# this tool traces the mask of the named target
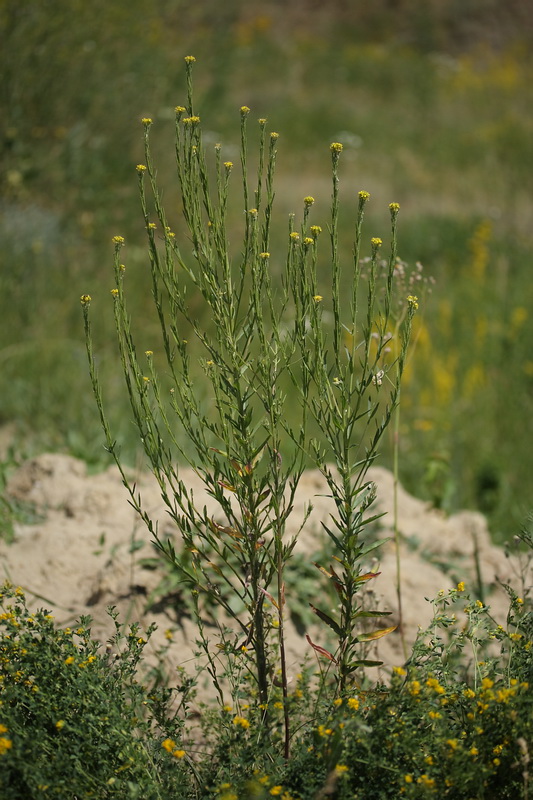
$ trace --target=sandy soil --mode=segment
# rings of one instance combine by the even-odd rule
[[[196,629],[186,615],[178,623],[171,607],[146,612],[146,598],[158,584],[163,572],[143,567],[142,560],[154,555],[148,531],[129,504],[117,470],[113,467],[101,474],[88,475],[84,462],[62,455],[42,455],[25,463],[10,480],[8,493],[19,500],[33,504],[41,519],[33,525],[17,525],[14,543],[0,542],[0,580],[6,578],[24,589],[31,607],[47,607],[60,625],[71,625],[82,613],[93,616],[92,634],[104,642],[114,630],[105,608],[115,605],[123,622],[139,621],[144,628],[154,621],[159,627],[150,644],[154,649],[165,641],[165,630],[174,629],[174,638],[168,654],[168,664],[193,670]],[[404,628],[409,644],[414,640],[419,625],[424,626],[431,620],[432,608],[427,599],[463,580],[473,589],[476,585],[474,552],[476,548],[482,577],[495,618],[504,623],[507,609],[506,595],[495,579],[513,582],[516,564],[491,542],[485,519],[480,513],[463,512],[447,518],[400,489],[398,499]],[[306,472],[299,487],[295,509],[288,523],[287,536],[298,531],[305,503],[312,500],[314,509],[299,538],[297,548],[312,560],[324,541],[320,520],[326,520],[332,509],[331,500],[325,496],[324,480],[317,471]],[[396,557],[394,542],[389,542],[379,551],[381,575],[371,583],[381,609],[391,611],[393,616],[382,618],[384,627],[398,622],[395,581]],[[160,533],[179,539],[151,476],[142,474],[137,482],[146,509],[159,524]],[[369,477],[377,484],[377,509],[388,512],[381,522],[384,536],[389,535],[392,519],[393,477],[386,469],[373,468]],[[305,639],[288,622],[289,666],[295,673],[304,655],[314,656]],[[389,667],[403,662],[401,640],[397,631],[379,640],[379,655]],[[185,470],[181,478],[194,489],[198,503],[215,509],[196,475]],[[324,628],[313,629],[314,641],[324,642]],[[212,628],[213,644],[217,637],[216,628]],[[368,564],[375,570],[377,563]]]

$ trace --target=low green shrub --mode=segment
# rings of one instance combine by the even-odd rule
[[[91,637],[88,618],[73,629],[57,629],[47,612],[28,612],[21,589],[3,586],[0,650],[0,790],[6,800],[25,798],[183,798],[189,800],[240,800],[279,797],[283,800],[315,800],[329,797],[337,800],[447,797],[456,800],[528,800],[529,763],[533,729],[533,610],[530,597],[521,598],[511,591],[507,626],[495,625],[487,605],[471,599],[463,584],[434,600],[434,618],[427,630],[420,631],[407,664],[392,668],[388,683],[360,682],[340,697],[334,697],[334,682],[312,681],[312,670],[302,670],[288,697],[293,734],[289,761],[281,756],[284,735],[282,687],[275,688],[267,701],[270,710],[268,736],[257,735],[264,727],[265,705],[244,671],[231,705],[200,706],[200,729],[191,731],[186,684],[181,687],[182,703],[171,705],[172,691],[152,689],[140,669],[145,642],[136,627],[113,638],[113,654],[103,651]]]
[[[105,653],[91,636],[90,618],[83,618],[72,628],[56,629],[52,616],[44,610],[29,612],[22,589],[6,585],[0,589],[0,796],[5,800],[16,800],[46,797],[67,798],[165,798],[167,786],[186,794],[189,778],[188,771],[183,764],[170,764],[160,743],[167,738],[180,739],[182,723],[165,710],[169,692],[153,690],[137,679],[137,670],[146,641],[134,624],[126,634],[116,621],[116,634]]]

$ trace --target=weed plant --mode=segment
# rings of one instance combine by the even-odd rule
[[[155,689],[141,668],[145,638],[135,626],[125,632],[116,620],[116,632],[105,653],[90,635],[90,619],[83,619],[72,629],[57,629],[47,611],[29,612],[21,589],[6,585],[0,593],[0,788],[5,799],[53,797],[68,798],[183,798],[187,800],[244,800],[248,798],[302,800],[329,798],[368,800],[445,797],[461,800],[526,800],[530,795],[530,756],[533,731],[531,684],[533,677],[533,610],[530,593],[521,598],[509,588],[510,608],[505,626],[495,624],[488,607],[473,599],[463,583],[433,600],[434,618],[427,630],[421,630],[406,664],[392,668],[388,684],[353,685],[342,697],[311,684],[309,670],[302,670],[288,697],[293,733],[290,759],[285,759],[279,750],[283,740],[283,705],[281,685],[269,697],[270,736],[263,737],[264,712],[244,672],[232,704],[202,708],[201,731],[193,734],[194,682],[185,680],[176,690]]]
[[[115,235],[115,286],[112,290],[119,350],[133,417],[149,464],[184,544],[178,553],[172,540],[162,540],[126,474],[104,410],[92,345],[89,295],[81,296],[92,382],[109,450],[119,467],[133,505],[148,526],[155,543],[192,594],[196,619],[208,670],[222,707],[225,703],[220,667],[204,630],[202,615],[208,605],[223,612],[231,630],[214,615],[219,627],[218,648],[230,660],[244,653],[262,714],[261,735],[269,736],[271,724],[267,706],[280,670],[285,731],[284,752],[288,759],[291,736],[284,635],[285,571],[298,537],[286,540],[285,526],[302,473],[310,463],[320,468],[337,511],[323,528],[334,546],[335,566],[316,565],[338,594],[338,610],[333,614],[313,606],[314,614],[332,630],[337,642],[332,652],[308,639],[310,645],[329,660],[335,679],[335,695],[341,697],[352,684],[356,670],[368,663],[358,657],[359,643],[381,637],[395,628],[361,631],[362,618],[386,616],[387,612],[362,609],[360,590],[375,574],[362,571],[364,557],[380,543],[364,544],[364,529],[374,518],[369,513],[376,491],[366,477],[397,401],[417,298],[411,294],[403,300],[406,308],[395,356],[391,347],[398,205],[391,203],[391,249],[385,274],[377,266],[382,239],[372,237],[370,263],[363,283],[361,271],[362,222],[369,192],[359,191],[348,297],[340,298],[341,262],[338,245],[340,143],[331,143],[332,197],[329,242],[330,283],[321,287],[316,276],[321,228],[310,220],[314,197],[304,197],[302,217],[297,230],[294,215],[289,216],[286,254],[282,260],[269,252],[278,133],[266,133],[266,119],[258,120],[258,152],[253,190],[249,172],[248,107],[241,107],[240,146],[243,246],[237,257],[230,252],[226,220],[233,163],[224,159],[220,143],[214,146],[213,177],[193,99],[192,82],[193,56],[186,61],[187,105],[176,107],[176,164],[182,204],[192,250],[189,254],[174,233],[162,205],[150,148],[151,118],[143,119],[146,164],[137,165],[143,217],[147,235],[153,296],[158,318],[166,373],[155,365],[161,354],[148,349],[139,359],[124,291],[126,267],[121,263],[124,237]],[[218,505],[216,515],[199,506],[180,476],[179,461],[190,464]],[[201,345],[201,362],[212,398],[209,406],[201,403],[191,377],[189,335]],[[201,294],[209,314],[198,315],[188,299],[188,283]],[[212,320],[208,330],[201,324],[206,315]],[[310,506],[300,524],[305,526]]]

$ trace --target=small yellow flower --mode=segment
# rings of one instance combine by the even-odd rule
[[[418,298],[417,296],[409,295],[407,298],[408,305],[414,310],[417,310],[419,307]]]
[[[147,227],[151,230],[155,230],[156,228],[156,224],[154,223],[148,223]]]
[[[240,111],[242,116],[246,116],[249,112],[250,114],[250,108],[244,105],[242,107],[241,105]]]
[[[457,584],[457,589],[459,592],[463,592],[465,589],[465,583],[462,581]]]
[[[124,237],[120,236],[115,236],[112,238],[112,242],[116,245],[122,245],[126,242],[125,241]]]
[[[399,212],[400,206],[398,203],[391,203],[390,202],[389,207],[391,214],[395,215]]]
[[[313,296],[313,299],[315,303],[318,303],[322,301],[323,299],[323,297],[322,296],[317,294],[318,295]]]
[[[57,730],[61,730],[64,726],[65,725],[65,721],[61,719],[62,720],[58,720],[55,724],[55,726]]]
[[[145,172],[147,168],[146,166],[142,164],[137,164],[136,167],[137,172],[141,174]]]
[[[149,357],[153,356],[153,351],[151,350],[146,350],[145,353],[146,356]]]
[[[274,706],[274,708],[279,709],[277,710],[283,709],[283,703],[279,701],[277,701],[273,704]]]
[[[119,293],[119,291],[117,288],[113,288],[110,293],[111,293],[114,298],[118,297]]]
[[[225,161],[223,165],[228,172],[233,168],[233,162],[229,161]]]
[[[258,122],[261,127],[263,127],[266,125],[267,119],[265,118],[260,118],[259,117]]]
[[[191,64],[195,62],[196,60],[196,58],[194,56],[190,55],[184,57],[186,64]]]
[[[275,140],[279,138],[279,133],[275,132],[271,132],[270,135],[271,140]]]
[[[491,689],[494,685],[494,681],[487,677],[482,679],[482,688],[485,690]]]
[[[353,710],[358,710],[360,706],[359,698],[351,697],[347,700],[348,709],[349,708]]]
[[[341,151],[342,153],[343,147],[342,143],[334,142],[330,144],[330,149],[333,155],[334,154],[340,154]]]
[[[317,238],[320,233],[322,232],[322,228],[318,225],[314,225],[310,227],[310,231],[313,237]]]
[[[251,208],[248,213],[253,217],[257,217],[258,213],[258,210],[255,208]]]
[[[472,747],[469,752],[471,756],[475,757],[476,756],[480,753],[479,752],[478,748],[474,747]]]
[[[362,190],[358,192],[358,196],[360,201],[365,202],[370,198],[370,194],[368,191]]]
[[[175,113],[179,115],[180,115],[186,112],[186,110],[183,106],[179,106],[179,105],[175,107]]]
[[[183,750],[181,749],[177,749],[172,751],[172,756],[179,760],[183,759],[187,753]]]
[[[166,631],[165,629],[165,637],[168,641],[172,641],[173,637],[173,632],[171,629],[167,629]]]
[[[377,237],[373,237],[371,240],[371,244],[373,249],[378,249],[382,246],[382,242],[381,238]]]
[[[270,795],[274,796],[278,796],[282,794],[283,788],[281,785],[276,785],[270,789]]]
[[[152,118],[146,117],[144,118],[142,118],[141,123],[146,127],[148,127],[153,124],[153,122]]]
[[[176,747],[176,742],[170,738],[166,738],[162,743],[162,746],[167,752],[171,753]]]
[[[75,660],[74,656],[70,656],[66,658],[64,662],[67,665],[71,665]]]
[[[333,705],[336,707],[337,707],[341,706],[343,702],[342,698],[338,698],[333,701]]]
[[[0,737],[0,756],[4,755],[7,751],[8,750],[12,748],[12,742],[9,738],[5,737],[1,736],[3,737]]]
[[[446,743],[452,750],[456,750],[458,746],[458,740],[456,739],[448,739]]]
[[[393,668],[393,672],[397,675],[402,677],[406,675],[407,671],[402,667],[396,666],[394,667]]]
[[[413,778],[411,774],[406,774],[404,777],[404,781],[409,784],[413,783]]]
[[[245,718],[241,716],[235,716],[233,720],[233,724],[242,728],[246,730],[250,727],[250,722]]]
[[[90,304],[91,300],[92,299],[90,295],[86,294],[85,294],[80,297],[80,301],[82,305],[86,305]]]
[[[341,776],[347,773],[349,769],[347,765],[341,764],[337,764],[335,767],[335,773],[339,776]]]
[[[313,244],[314,240],[313,238],[309,237],[305,237],[303,241],[304,246],[308,247]]]
[[[306,207],[308,207],[315,203],[314,197],[310,196],[306,196],[304,199],[304,203]]]
[[[270,257],[270,253],[265,251],[259,254],[261,258],[265,260],[269,258]]]
[[[290,233],[290,239],[296,242],[299,241],[300,237],[299,233],[295,231],[294,231]]]

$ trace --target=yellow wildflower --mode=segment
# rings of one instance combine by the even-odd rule
[[[5,737],[1,736],[3,737],[0,737],[0,756],[4,755],[7,751],[8,750],[12,748],[12,742],[9,738]]]

